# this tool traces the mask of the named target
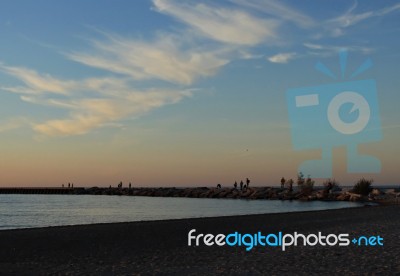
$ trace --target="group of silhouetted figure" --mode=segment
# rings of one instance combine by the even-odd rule
[[[118,184],[117,188],[118,187],[120,189],[122,189],[123,184],[122,181]],[[130,190],[132,187],[132,185],[130,181],[128,186]],[[111,184],[109,188],[111,189]]]
[[[122,181],[116,186],[120,189],[122,189],[123,184]],[[72,189],[74,188],[74,184],[72,183],[68,183],[68,187],[67,185],[68,188],[72,188]],[[132,185],[130,181],[129,183],[129,186],[128,186],[130,190],[132,187]],[[66,185],[62,184],[62,188],[66,187],[65,186]],[[110,190],[112,188],[111,185],[109,186]]]
[[[246,178],[246,183],[245,185],[242,179],[239,184],[239,188],[241,191],[246,190],[248,189],[246,188],[249,188],[250,183],[250,179],[248,178]],[[234,189],[238,189],[238,184],[236,180],[233,185],[234,187]],[[221,184],[218,184],[217,187],[219,189],[221,189]]]
[[[74,188],[74,184],[72,183],[68,183],[68,188]],[[64,184],[62,184],[62,188],[64,188]]]

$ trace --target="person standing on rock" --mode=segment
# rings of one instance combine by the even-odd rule
[[[240,184],[240,190],[243,190],[243,181],[241,181]]]
[[[247,189],[249,186],[250,182],[249,178],[246,178],[246,183]]]
[[[237,181],[235,181],[234,185],[234,189],[237,189]]]
[[[294,182],[291,178],[288,182],[289,186],[289,191],[290,193],[293,192],[293,184]]]
[[[284,187],[284,185],[286,181],[284,177],[282,177],[281,182],[281,189],[285,188]]]

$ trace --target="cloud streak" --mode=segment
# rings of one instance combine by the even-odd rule
[[[19,67],[15,67],[5,66],[0,64],[0,70],[21,80],[26,86],[24,87],[20,86],[16,87],[2,87],[2,89],[11,92],[28,94],[45,93],[51,93],[64,95],[68,94],[68,90],[72,88],[76,84],[72,81],[61,81],[55,78],[48,74],[40,75],[35,71],[30,69]]]
[[[288,62],[296,57],[296,53],[292,52],[288,52],[290,53],[281,53],[271,56],[267,58],[268,60],[269,61],[273,63],[288,63]]]
[[[400,10],[400,3],[396,3],[395,5],[376,10],[367,11],[362,13],[356,13],[354,12],[358,6],[357,2],[353,2],[355,3],[343,14],[334,18],[326,20],[323,25],[323,27],[335,37],[340,36],[344,34],[344,29],[355,25],[361,22],[372,18],[384,16],[395,11]]]
[[[266,40],[276,38],[276,29],[278,25],[278,21],[271,19],[267,19],[256,17],[242,10],[235,8],[224,8],[217,6],[210,6],[200,3],[193,3],[189,4],[181,1],[167,0],[152,0],[157,11],[172,16],[178,20],[191,27],[202,35],[208,38],[219,42],[237,45],[242,45],[251,46],[256,45]]]
[[[190,91],[152,91],[148,92],[131,92],[128,97],[119,99],[101,98],[96,99],[90,98],[83,99],[79,101],[74,101],[69,104],[73,107],[68,119],[50,120],[46,122],[34,125],[34,130],[42,134],[49,136],[77,135],[86,133],[93,129],[98,128],[126,117],[134,118],[142,115],[154,109],[169,104],[180,102],[184,97],[191,96]]]
[[[66,55],[71,59],[85,65],[128,76],[138,80],[158,79],[177,84],[190,85],[198,78],[211,76],[215,74],[219,68],[227,64],[229,60],[223,57],[224,52],[218,48],[209,50],[187,45],[184,39],[172,34],[165,34],[159,35],[154,41],[144,41],[124,38],[109,34],[107,34],[107,40],[103,41],[93,41],[95,54],[77,53],[73,53]]]
[[[30,103],[57,107],[68,111],[68,117],[64,119],[53,119],[40,123],[31,123],[32,128],[39,133],[48,136],[59,136],[84,134],[92,130],[128,117],[133,118],[140,116],[152,110],[168,104],[179,103],[183,98],[192,96],[191,90],[178,90],[150,89],[142,91],[135,89],[130,81],[123,78],[91,78],[80,80],[62,80],[25,68],[1,66],[4,71],[25,83],[27,86],[9,87],[3,89],[10,92],[21,94],[21,100]],[[19,127],[22,121],[18,120],[5,124],[0,130],[10,130]]]
[[[294,23],[299,26],[303,28],[310,28],[316,25],[315,21],[310,17],[285,4],[281,1],[267,0],[230,0],[239,5],[251,8],[255,10],[260,11],[270,16],[270,17],[277,18],[283,21],[286,21]]]
[[[329,45],[325,45],[313,43],[303,43],[303,46],[312,51],[310,54],[312,55],[325,56],[336,54],[340,51],[344,49],[348,51],[352,51],[359,52],[363,54],[369,54],[374,51],[374,49],[369,47],[358,46],[346,45],[341,46]]]

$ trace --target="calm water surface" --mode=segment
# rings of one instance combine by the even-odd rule
[[[7,229],[26,228],[52,226],[133,221],[156,220],[219,216],[289,212],[313,210],[332,209],[360,206],[362,204],[350,202],[324,202],[314,201],[310,202],[267,200],[250,200],[177,198],[117,196],[89,195],[0,195],[0,230]]]

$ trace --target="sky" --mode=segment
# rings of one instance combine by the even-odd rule
[[[396,1],[290,1],[256,0],[198,1],[158,0],[149,1],[59,0],[15,1],[5,0],[0,3],[0,186],[58,186],[72,181],[76,186],[105,186],[131,182],[135,186],[213,186],[219,183],[228,186],[249,176],[252,185],[280,185],[280,177],[295,178],[300,165],[305,160],[321,158],[321,148],[297,150],[293,146],[286,94],[288,90],[350,81],[350,75],[368,58],[374,65],[351,81],[374,79],[376,84],[382,140],[357,144],[359,153],[375,156],[381,163],[381,172],[351,173],[347,171],[346,145],[332,147],[332,177],[344,185],[351,184],[361,177],[372,178],[379,184],[399,184],[398,166],[400,159],[399,89],[400,55],[400,4]],[[316,70],[315,64],[321,62],[335,74],[340,76],[339,51],[347,50],[348,59],[344,78],[333,79]],[[322,135],[315,134],[315,141]]]

